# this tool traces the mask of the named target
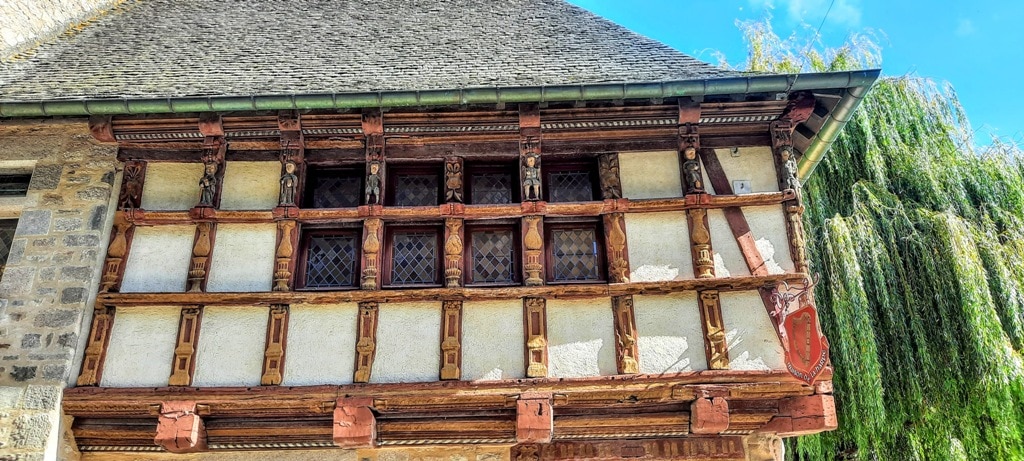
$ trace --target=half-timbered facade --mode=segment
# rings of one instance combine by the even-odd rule
[[[539,85],[442,79],[404,88],[325,87],[308,93],[148,97],[0,103],[5,117],[80,116],[96,144],[116,149],[117,172],[88,306],[78,357],[60,403],[73,445],[88,460],[120,453],[173,459],[176,454],[250,450],[277,457],[320,449],[369,460],[390,457],[475,456],[479,459],[775,459],[780,438],[835,429],[828,347],[817,318],[802,220],[800,180],[807,177],[878,72],[737,76],[617,30],[606,40],[638,42],[628,65],[641,69],[634,77],[611,75],[571,84],[555,69],[539,71]],[[557,2],[545,2],[541,12],[606,28],[615,27]],[[643,79],[666,58],[691,66]],[[141,7],[119,13],[128,19],[171,6]],[[253,12],[241,4],[242,13],[269,20],[277,11]],[[602,40],[577,31],[567,37]]]

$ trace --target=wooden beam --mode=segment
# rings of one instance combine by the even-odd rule
[[[730,363],[724,323],[723,324],[719,292],[715,290],[704,290],[698,292],[698,301],[700,309],[701,323],[704,336],[705,353],[708,369],[728,369]]]
[[[522,243],[523,253],[522,257],[523,265],[524,285],[530,287],[544,285],[544,243],[543,219],[539,216],[527,216],[522,219]]]
[[[692,264],[695,277],[701,279],[715,278],[715,271],[711,238],[706,209],[696,208],[687,210],[687,221],[691,246],[691,252]]]
[[[372,218],[363,220],[362,238],[361,277],[361,288],[364,290],[377,290],[381,285],[381,275],[380,270],[382,261],[383,223],[381,219],[377,218]]]
[[[77,382],[77,386],[96,386],[101,382],[103,367],[109,342],[116,308],[97,303],[93,311],[93,317],[80,372]]]
[[[176,344],[173,357],[172,370],[168,384],[170,386],[191,386],[195,367],[196,347],[199,337],[202,312],[202,306],[190,306],[181,308],[180,320]]]
[[[755,276],[762,276],[768,274],[765,263],[758,250],[753,236],[742,210],[738,207],[724,207],[723,211],[751,274]],[[733,194],[731,185],[713,149],[702,149],[700,153],[707,171],[707,175],[713,186],[716,194]]]
[[[635,315],[632,295],[611,297],[614,320],[614,324],[616,340],[616,347],[617,369],[618,374],[635,374],[639,372],[638,353],[638,347],[637,343],[638,333],[636,328]]]
[[[377,421],[371,410],[372,404],[372,399],[366,398],[340,398],[336,400],[333,416],[333,440],[336,445],[343,448],[372,448],[376,446],[377,436]]]
[[[207,434],[203,420],[197,413],[197,405],[195,401],[169,401],[160,403],[157,431],[153,442],[171,453],[190,453],[203,451],[207,450]]]
[[[617,152],[598,155],[598,168],[601,192],[601,198],[605,200],[615,200],[623,198],[622,193],[620,174],[619,160]]]
[[[270,305],[268,313],[269,318],[266,335],[266,342],[261,381],[261,385],[278,385],[282,383],[285,357],[289,315],[289,306],[284,304]]]
[[[297,221],[285,219],[277,222],[277,240],[275,256],[276,258],[276,269],[273,276],[273,291],[291,291],[293,284],[296,261],[296,249],[298,245],[298,236],[296,231]]]
[[[195,293],[205,292],[209,273],[209,261],[215,240],[215,236],[217,227],[216,223],[204,222],[199,222],[196,226],[190,269],[188,275],[188,292]]]
[[[356,359],[353,382],[364,383],[369,382],[377,346],[377,340],[378,302],[360,302],[356,336]]]
[[[463,325],[462,318],[463,302],[455,300],[442,301],[441,352],[441,359],[440,380],[461,380],[462,360],[462,333]]]
[[[462,283],[464,260],[464,231],[463,220],[458,218],[445,218],[444,240],[445,286],[451,288],[460,287]]]
[[[124,213],[118,212],[115,216],[111,238],[108,249],[100,284],[99,292],[119,292],[123,279],[126,263],[130,250],[135,228],[127,219]]]
[[[559,441],[548,444],[523,444],[512,447],[511,459],[519,461],[565,461],[581,459],[615,460],[626,459],[655,460],[702,460],[743,461],[747,460],[742,438],[738,436],[726,436],[722,437],[697,437],[633,440],[593,441]]]
[[[544,377],[548,375],[548,351],[547,328],[546,302],[544,298],[523,298],[524,312],[524,322],[525,344],[524,348],[527,368],[526,376],[531,378]]]
[[[607,264],[608,282],[613,283],[624,283],[629,281],[630,269],[624,218],[623,213],[610,213],[602,216]]]
[[[518,397],[516,408],[516,443],[547,443],[551,441],[554,427],[552,400],[552,393],[536,393],[532,392],[522,394]]]

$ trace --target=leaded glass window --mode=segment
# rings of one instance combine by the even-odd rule
[[[438,232],[433,230],[425,231],[395,231],[392,236],[391,247],[392,262],[390,284],[397,285],[438,284]]]
[[[562,282],[597,281],[602,280],[600,250],[595,226],[586,228],[552,229],[550,235],[551,267],[550,271],[553,281]]]
[[[471,230],[471,283],[484,283],[509,284],[516,282],[516,249],[513,231],[509,229]]]
[[[305,270],[305,288],[315,288],[352,287],[357,285],[357,276],[359,268],[358,243],[357,235],[353,232],[344,234],[311,235],[308,239]]]
[[[401,206],[435,206],[438,204],[439,186],[439,175],[435,174],[395,174],[394,179],[395,183],[393,184],[394,196],[394,205]]]
[[[474,204],[506,204],[514,202],[512,192],[513,188],[512,175],[506,172],[495,172],[493,173],[472,173],[470,182],[471,192],[470,196]]]
[[[16,227],[17,227],[17,220],[0,220],[0,277],[3,274],[10,252]]]
[[[546,185],[549,196],[549,201],[554,202],[570,202],[591,201],[594,199],[593,192],[593,184],[590,173],[584,170],[569,170],[567,171],[552,171],[548,176],[548,184]]]
[[[356,207],[360,205],[362,193],[362,177],[356,171],[332,171],[328,170],[310,176],[311,185],[308,189],[311,193],[311,200],[306,200],[315,208],[333,208]]]

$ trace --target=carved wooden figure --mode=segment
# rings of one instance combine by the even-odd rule
[[[384,189],[385,157],[384,159],[385,140],[383,134],[383,119],[380,111],[372,111],[363,114],[362,126],[365,137],[366,178],[365,185],[365,204],[370,205],[378,205],[383,204],[383,198],[381,193]]]
[[[700,291],[698,298],[702,323],[702,329],[705,336],[705,351],[709,369],[725,370],[729,368],[729,360],[725,329],[722,318],[722,312],[718,290],[714,290]]]
[[[637,339],[638,335],[635,322],[635,316],[632,296],[618,296],[612,298],[612,307],[614,319],[616,342],[617,370],[619,374],[633,374],[639,372]]]
[[[201,222],[197,224],[196,236],[194,242],[191,266],[188,276],[188,292],[201,292],[205,291],[205,285],[207,277],[208,259],[212,250],[213,240],[213,234],[215,230],[215,224],[208,222]]]
[[[462,301],[442,301],[442,318],[441,365],[440,380],[461,380],[461,366],[462,348],[461,344],[462,332],[462,311],[463,305]]]
[[[456,218],[449,218],[445,220],[445,242],[444,246],[445,258],[445,278],[447,287],[459,287],[462,277],[464,239],[463,234],[463,223],[462,219]]]
[[[279,206],[295,206],[299,178],[296,174],[296,164],[292,162],[286,162],[283,167],[283,172],[281,176],[280,183]]]
[[[600,183],[602,195],[602,199],[618,199],[622,198],[622,193],[620,176],[618,153],[603,154],[598,156],[598,167]]]
[[[131,238],[134,232],[134,225],[126,219],[125,215],[119,212],[115,216],[114,225],[101,280],[100,292],[118,292],[122,281],[125,264],[130,245]]]
[[[201,320],[202,308],[198,306],[182,308],[176,345],[174,352],[171,374],[168,385],[173,386],[190,386],[192,382],[195,363],[196,347],[198,339]]]
[[[527,151],[522,161],[521,172],[523,192],[523,201],[536,201],[542,199],[541,192],[540,161],[540,155],[534,151]],[[530,146],[531,140],[526,146]]]
[[[610,283],[624,283],[629,281],[629,266],[626,236],[624,228],[625,226],[623,213],[610,213],[603,216],[603,225],[605,236],[606,247],[608,266],[608,275]]]
[[[381,255],[380,254],[383,236],[383,224],[381,219],[377,218],[370,218],[363,221],[362,266],[362,280],[361,285],[362,289],[368,289],[372,290],[379,288],[378,279]]]
[[[687,214],[691,243],[691,254],[693,262],[694,274],[696,278],[711,278],[715,277],[715,271],[712,248],[707,215],[707,210],[702,208],[696,208],[688,210]]]
[[[527,377],[546,377],[548,372],[548,359],[546,313],[546,301],[542,298],[524,298],[524,324],[526,348]]]
[[[683,159],[682,170],[684,178],[684,186],[686,194],[694,194],[705,193],[705,189],[704,185],[699,161],[697,157],[696,149],[692,147],[687,147],[682,151]]]
[[[123,173],[121,189],[118,200],[118,209],[123,210],[131,210],[141,207],[141,199],[146,167],[146,162],[133,160],[125,162]]]
[[[276,304],[270,306],[266,338],[266,343],[264,361],[261,380],[261,385],[280,385],[282,380],[285,356],[289,310],[289,306],[284,304]]]
[[[378,303],[374,302],[361,302],[359,305],[359,316],[357,324],[356,362],[354,376],[354,382],[361,383],[369,382],[376,349],[376,336],[378,313]]]
[[[114,319],[115,307],[98,304],[94,307],[92,323],[82,363],[82,368],[77,381],[77,386],[93,386],[98,385],[100,381],[107,348]]]
[[[274,275],[274,280],[273,291],[290,291],[294,261],[294,251],[297,238],[295,234],[296,222],[291,220],[283,220],[278,222],[278,242],[276,252],[276,269]]]
[[[446,202],[452,202],[463,203],[463,198],[464,186],[463,159],[460,157],[447,157],[445,160],[445,198]]]
[[[528,216],[523,218],[524,234],[523,238],[524,258],[525,285],[530,286],[539,286],[544,284],[542,274],[544,268],[542,254],[543,246],[542,227],[542,217],[538,216]]]
[[[801,205],[787,205],[785,209],[787,218],[787,229],[789,233],[789,239],[791,255],[796,271],[796,272],[810,274],[809,264],[806,253],[806,244],[804,234],[804,229],[802,223],[802,215],[805,208]]]

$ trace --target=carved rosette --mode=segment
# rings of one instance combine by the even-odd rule
[[[296,225],[295,221],[289,220],[283,220],[278,222],[278,244],[276,254],[276,269],[274,275],[274,282],[273,291],[289,291],[292,273],[291,269],[292,265],[294,249],[294,232]]]
[[[357,326],[356,359],[354,378],[354,382],[361,383],[369,382],[376,349],[376,335],[378,315],[378,302],[359,302],[359,316]]]
[[[442,366],[440,373],[440,380],[457,380],[461,378],[461,351],[462,321],[462,301],[443,301],[442,336],[441,348]]]
[[[719,292],[714,290],[707,290],[699,293],[699,299],[702,322],[702,327],[705,337],[705,348],[707,361],[709,369],[723,370],[729,368],[729,357],[720,301]]]
[[[129,210],[141,207],[141,200],[146,163],[141,161],[127,161],[124,166],[121,189],[119,194],[118,203],[119,210]]]
[[[806,244],[804,236],[804,229],[802,223],[802,215],[805,207],[797,205],[786,205],[787,227],[789,234],[790,249],[793,261],[797,272],[806,274],[810,274],[809,265],[806,253]]]
[[[542,218],[539,216],[528,216],[523,218],[523,222],[525,227],[525,234],[523,240],[523,244],[525,255],[525,260],[524,269],[526,273],[525,286],[538,286],[543,285],[543,280],[541,274],[543,270],[542,256],[543,240],[540,229]]]
[[[207,222],[201,222],[197,224],[196,236],[194,243],[191,267],[188,276],[189,292],[200,292],[204,291],[204,282],[206,278],[208,261],[212,246],[212,234],[214,224]]]
[[[460,157],[447,157],[445,160],[445,198],[446,202],[452,202],[463,203],[464,182],[463,167],[463,159]]]
[[[548,372],[548,358],[546,316],[546,301],[542,298],[524,298],[524,324],[526,345],[527,377],[546,377]]]
[[[459,287],[462,275],[462,257],[463,251],[462,220],[457,218],[449,218],[445,220],[445,243],[444,247],[445,255],[445,274],[447,287]]]
[[[602,199],[618,199],[622,198],[622,194],[619,167],[618,153],[609,153],[598,156],[598,167],[600,183],[602,194]]]
[[[628,254],[626,250],[626,235],[624,229],[624,217],[622,213],[611,213],[603,216],[605,237],[607,243],[608,267],[609,282],[614,283],[624,283],[629,281],[629,269]]]
[[[127,253],[130,235],[133,230],[133,224],[128,221],[122,213],[118,213],[115,219],[112,239],[108,247],[108,251],[103,274],[101,278],[100,292],[114,292],[118,291],[122,276],[122,269],[125,257]]]
[[[379,258],[379,254],[381,247],[382,220],[378,218],[373,218],[364,220],[362,251],[363,249],[362,289],[378,289],[377,282]]]
[[[691,244],[691,251],[695,276],[698,278],[711,278],[715,277],[715,270],[706,210],[701,208],[696,208],[688,211],[687,215],[690,232]]]
[[[612,307],[614,315],[614,320],[616,339],[617,368],[619,374],[634,374],[639,372],[637,340],[638,336],[635,321],[635,316],[632,296],[620,296],[612,298]]]
[[[173,386],[189,386],[192,382],[197,339],[198,340],[202,309],[198,306],[182,308],[181,313],[177,342],[174,352],[172,371],[168,385]]]
[[[91,328],[83,359],[81,372],[77,381],[77,386],[96,386],[100,380],[115,313],[115,307],[97,304],[94,309]]]
[[[276,304],[270,306],[269,313],[268,326],[266,336],[266,345],[261,385],[281,385],[286,340],[289,306],[282,304]]]

